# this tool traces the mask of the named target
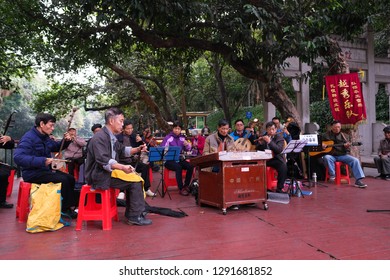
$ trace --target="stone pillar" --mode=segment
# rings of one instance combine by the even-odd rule
[[[273,117],[275,117],[276,111],[276,109],[274,105],[270,102],[263,102],[264,106],[264,113],[263,111],[264,117],[264,123],[265,123],[272,120]]]
[[[362,86],[363,95],[366,107],[367,119],[366,124],[359,126],[359,135],[365,135],[364,139],[357,139],[357,141],[363,141],[363,146],[360,151],[363,156],[369,156],[373,154],[373,131],[372,124],[376,122],[376,116],[375,95],[377,94],[379,85],[375,81],[375,70],[374,47],[374,40],[372,31],[367,31],[367,64],[368,68],[367,73],[367,83]]]

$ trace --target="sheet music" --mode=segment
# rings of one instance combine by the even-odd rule
[[[306,145],[308,141],[307,139],[305,140],[291,140],[282,152],[283,153],[285,154],[290,153],[298,153],[302,151],[302,150]]]

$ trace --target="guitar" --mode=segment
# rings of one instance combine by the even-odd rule
[[[333,148],[333,147],[337,147],[345,145],[343,144],[345,143],[335,144],[334,145],[334,141],[331,140],[327,141],[323,141],[322,143],[328,146],[324,149],[323,150],[321,146],[317,148],[319,150],[317,151],[310,151],[309,154],[311,156],[315,156],[323,154],[327,154],[331,152]],[[351,146],[361,146],[362,144],[362,142],[353,142],[352,141]]]

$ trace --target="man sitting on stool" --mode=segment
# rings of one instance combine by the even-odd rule
[[[356,180],[355,187],[364,188],[368,186],[361,180],[366,177],[365,176],[360,163],[358,159],[350,155],[349,156],[351,143],[348,139],[347,135],[341,132],[341,122],[336,120],[331,123],[331,130],[322,135],[323,141],[333,141],[335,146],[333,148],[330,154],[324,156],[324,161],[326,166],[328,166],[329,174],[329,181],[334,182],[335,178],[335,162],[338,161],[345,163],[351,167],[354,176]],[[323,149],[326,149],[327,145],[323,143],[322,145]]]
[[[278,174],[276,192],[283,193],[284,183],[287,177],[287,170],[288,172],[286,161],[282,152],[284,148],[284,139],[282,135],[276,133],[277,130],[274,123],[272,121],[266,123],[266,135],[259,137],[256,147],[256,150],[260,150],[263,151],[267,149],[272,151],[274,157],[266,162],[266,165],[273,168],[277,170]]]
[[[123,112],[116,108],[111,108],[106,111],[105,116],[105,126],[90,139],[88,146],[85,172],[87,183],[95,189],[107,189],[111,187],[125,191],[125,196],[126,206],[125,215],[128,224],[133,224],[142,226],[152,224],[152,221],[146,218],[144,214],[145,208],[145,204],[144,195],[142,187],[142,178],[135,174],[130,174],[134,172],[134,168],[130,165],[126,165],[118,163],[120,156],[123,155],[129,156],[133,148],[125,146],[118,141],[114,134],[121,133],[124,119]],[[146,145],[136,149],[146,151]]]
[[[385,137],[385,138],[381,140],[379,145],[378,152],[378,156],[374,157],[374,161],[381,178],[386,180],[390,180],[390,126],[386,126],[383,130]]]

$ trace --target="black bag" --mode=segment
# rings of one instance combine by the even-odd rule
[[[199,184],[198,179],[193,179],[189,187],[191,195],[193,195],[195,199],[196,204],[198,204],[198,198],[199,188]]]

